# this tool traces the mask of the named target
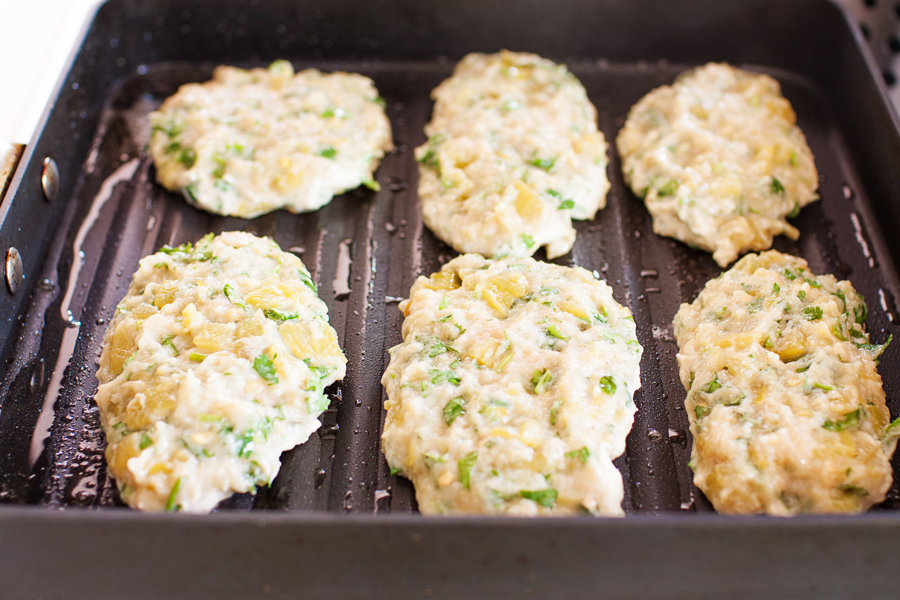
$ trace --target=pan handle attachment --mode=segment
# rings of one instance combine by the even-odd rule
[[[25,145],[12,143],[0,142],[0,204],[1,204],[9,188],[17,167],[25,149]]]

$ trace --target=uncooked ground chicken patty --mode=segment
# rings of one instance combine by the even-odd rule
[[[891,424],[876,360],[886,345],[872,345],[864,327],[867,306],[848,281],[838,281],[831,275],[816,276],[808,270],[805,260],[773,251],[745,256],[732,269],[708,283],[692,304],[683,304],[674,319],[681,379],[688,393],[685,403],[694,439],[691,462],[695,482],[719,511],[729,513],[765,513],[784,516],[802,513],[860,512],[883,500],[892,482],[891,458],[900,435],[900,419]]]
[[[324,74],[312,68],[295,74],[289,61],[276,61],[267,69],[246,70],[225,66],[217,67],[210,82],[186,84],[149,116],[153,131],[149,145],[160,183],[169,190],[181,192],[190,203],[212,213],[250,218],[281,208],[297,213],[315,210],[331,201],[333,196],[363,184],[378,189],[372,176],[385,152],[392,148],[391,129],[373,81],[361,75],[339,72]]]
[[[596,111],[579,80],[564,67],[533,54],[502,51],[498,54],[469,54],[456,67],[453,75],[432,92],[435,103],[432,121],[424,128],[429,140],[416,150],[420,176],[418,190],[424,222],[437,236],[459,252],[476,252],[489,257],[503,255],[530,256],[544,245],[550,258],[565,254],[572,248],[576,235],[571,219],[593,219],[597,211],[605,206],[608,191],[606,141],[597,127]]]
[[[305,441],[319,426],[318,416],[330,405],[323,389],[344,376],[346,362],[310,275],[300,259],[281,250],[274,241],[241,232],[230,232],[173,248],[167,246],[142,260],[129,289],[108,327],[97,376],[100,384],[96,397],[108,443],[106,456],[121,495],[129,505],[140,510],[206,512],[234,493],[253,491],[257,485],[270,483],[279,471],[281,453]]]
[[[818,177],[813,157],[789,101],[781,95],[779,83],[770,76],[747,72],[724,64],[710,64],[681,74],[673,85],[657,88],[640,100],[631,110],[617,140],[625,180],[637,196],[642,197],[653,218],[654,232],[712,252],[714,260],[724,268],[746,250],[765,250],[771,247],[774,235],[783,234],[796,239],[800,233],[784,219],[796,216],[802,207],[817,199]]]
[[[524,516],[573,514],[622,515],[623,479],[611,461],[623,452],[636,408],[631,397],[640,386],[639,362],[642,353],[630,311],[613,300],[611,288],[585,270],[542,263],[529,258],[508,258],[494,261],[472,254],[456,258],[430,277],[419,277],[401,308],[406,316],[402,331],[404,342],[391,350],[391,362],[382,380],[388,396],[382,446],[392,471],[410,478],[415,485],[419,509],[426,514],[495,513]]]

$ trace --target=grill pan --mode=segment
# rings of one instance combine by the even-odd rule
[[[18,249],[26,277],[18,293],[0,289],[0,503],[0,587],[9,598],[383,597],[485,598],[810,597],[896,597],[890,566],[900,543],[898,468],[887,500],[864,516],[791,518],[720,517],[692,484],[688,425],[670,321],[681,302],[693,300],[706,281],[722,272],[707,254],[653,234],[649,214],[623,183],[613,142],[632,103],[687,68],[719,59],[778,77],[816,156],[822,201],[806,207],[795,221],[802,234],[797,243],[781,237],[773,247],[805,257],[814,271],[849,278],[869,303],[868,329],[876,342],[899,332],[897,263],[900,254],[900,129],[873,61],[841,9],[827,0],[680,0],[560,0],[466,0],[453,3],[255,0],[112,0],[97,10],[0,208],[0,250]],[[592,222],[578,222],[575,249],[554,262],[597,270],[634,314],[644,352],[636,422],[618,465],[625,482],[625,519],[421,518],[408,480],[391,476],[380,451],[383,392],[379,382],[391,347],[400,341],[401,316],[396,306],[417,276],[437,270],[456,254],[422,226],[415,192],[418,172],[411,150],[425,140],[422,130],[431,113],[429,94],[466,52],[528,50],[567,64],[583,83],[599,114],[599,125],[611,145],[609,206]],[[124,509],[106,470],[93,377],[102,336],[140,258],[162,246],[234,228],[269,236],[301,256],[313,274],[349,360],[347,377],[329,390],[333,401],[317,436],[282,456],[282,471],[271,487],[225,500],[212,516],[147,515]],[[297,68],[346,69],[372,77],[386,102],[397,148],[376,172],[382,191],[350,191],[318,212],[295,216],[281,211],[250,221],[204,214],[158,186],[145,146],[150,133],[145,116],[183,83],[207,79],[215,65],[263,66],[278,57],[291,60]],[[880,368],[893,418],[900,414],[900,351],[897,343],[884,353]],[[59,167],[59,192],[47,201],[40,180],[47,156]]]

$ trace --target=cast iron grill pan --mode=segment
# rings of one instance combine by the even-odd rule
[[[894,538],[875,536],[870,529],[897,531],[898,473],[887,500],[869,516],[817,520],[814,529],[780,520],[746,521],[682,513],[713,513],[709,504],[692,485],[688,426],[671,322],[680,302],[692,301],[706,282],[721,272],[708,254],[653,234],[649,214],[623,183],[614,141],[630,107],[645,94],[690,67],[720,59],[777,77],[818,162],[821,201],[807,206],[793,222],[802,232],[798,242],[779,237],[773,248],[807,258],[813,271],[850,279],[869,304],[868,330],[876,342],[900,332],[895,300],[900,290],[896,275],[900,142],[896,122],[842,14],[828,2],[668,2],[600,3],[570,0],[547,12],[541,2],[516,3],[516,11],[500,0],[436,8],[398,0],[389,9],[340,1],[296,6],[286,2],[138,2],[121,0],[102,7],[12,188],[0,211],[0,241],[17,245],[24,255],[29,295],[0,297],[6,342],[0,413],[0,502],[100,509],[99,521],[76,518],[75,529],[113,522],[141,528],[145,515],[107,509],[123,506],[104,465],[104,438],[94,402],[96,361],[105,330],[140,258],[164,245],[196,240],[206,233],[238,229],[269,236],[302,258],[313,274],[349,362],[346,379],[328,389],[333,402],[317,435],[283,456],[281,472],[270,487],[223,501],[216,511],[233,517],[232,535],[243,535],[244,512],[279,520],[273,511],[289,511],[300,528],[321,521],[322,535],[362,535],[368,545],[424,526],[440,543],[455,544],[474,527],[487,527],[522,547],[526,562],[541,552],[536,540],[544,536],[582,548],[599,543],[579,537],[585,529],[623,541],[631,528],[673,536],[710,530],[712,553],[745,534],[769,541],[790,533],[805,541],[850,527],[850,540],[870,539],[870,548],[882,548]],[[457,59],[467,52],[503,49],[533,51],[566,64],[585,85],[610,148],[608,205],[593,221],[577,222],[578,237],[573,251],[553,262],[596,270],[614,289],[616,300],[632,308],[644,353],[636,419],[624,455],[615,462],[625,479],[625,521],[581,520],[566,526],[540,519],[530,522],[403,519],[416,512],[413,487],[406,479],[390,476],[380,448],[384,393],[379,380],[389,359],[387,349],[399,342],[402,317],[396,305],[420,274],[430,274],[457,254],[423,227],[416,199],[417,167],[413,156],[431,112],[430,91],[450,74]],[[146,116],[182,84],[209,79],[214,65],[263,66],[282,56],[297,68],[356,71],[372,78],[386,101],[397,150],[385,158],[376,175],[382,191],[357,190],[340,196],[318,212],[296,215],[280,211],[252,220],[219,217],[195,209],[154,182],[155,172],[145,148],[150,132]],[[883,354],[880,368],[893,417],[900,415],[900,352],[895,344]],[[61,192],[55,203],[44,203],[34,185],[43,157],[52,154],[61,167]],[[349,294],[335,294],[335,283],[344,255],[350,258]],[[25,519],[16,536],[41,527],[44,511]],[[562,570],[585,564],[583,557],[557,563]],[[327,515],[360,514],[342,526]],[[492,541],[485,541],[472,556],[488,556]],[[73,329],[60,312],[68,307],[79,327]],[[45,447],[35,432],[50,426]]]

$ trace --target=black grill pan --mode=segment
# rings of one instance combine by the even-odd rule
[[[16,294],[0,289],[0,503],[0,596],[12,598],[245,598],[250,597],[647,598],[897,597],[889,566],[900,545],[900,493],[896,482],[884,503],[861,517],[721,518],[692,484],[683,389],[678,379],[671,320],[681,301],[691,301],[706,282],[721,272],[708,255],[652,233],[650,215],[622,182],[617,154],[611,149],[609,206],[592,222],[579,222],[575,249],[555,262],[597,270],[633,311],[645,352],[635,425],[617,465],[625,479],[625,519],[425,519],[417,515],[412,485],[390,474],[380,451],[383,392],[379,382],[391,346],[399,342],[401,317],[396,305],[419,274],[428,274],[456,255],[423,227],[416,199],[417,168],[412,154],[431,112],[430,93],[467,51],[525,50],[566,63],[585,85],[611,148],[631,104],[684,69],[718,59],[776,76],[792,102],[818,162],[821,201],[805,208],[796,220],[801,240],[778,239],[775,248],[806,257],[814,271],[849,278],[869,302],[868,328],[877,342],[900,332],[896,262],[900,256],[900,128],[859,34],[837,6],[825,0],[557,1],[466,0],[453,3],[255,0],[112,0],[97,11],[0,209],[0,252],[15,245],[24,260],[25,284]],[[143,515],[124,508],[107,473],[94,393],[96,362],[105,328],[141,257],[168,243],[176,244],[234,228],[270,236],[302,257],[315,277],[349,361],[347,378],[329,390],[333,400],[317,436],[283,456],[283,470],[270,488],[230,498],[211,516]],[[383,190],[349,192],[314,214],[277,212],[251,221],[218,217],[195,210],[157,185],[145,147],[150,133],[145,116],[183,83],[207,79],[216,64],[259,66],[286,57],[298,68],[345,69],[371,76],[386,101],[397,148],[376,173]],[[880,367],[893,417],[900,415],[900,349],[889,347]],[[44,200],[39,176],[46,156],[60,167],[60,192],[52,202]],[[341,254],[351,258],[349,280],[335,285]],[[350,294],[334,293],[348,282]]]

